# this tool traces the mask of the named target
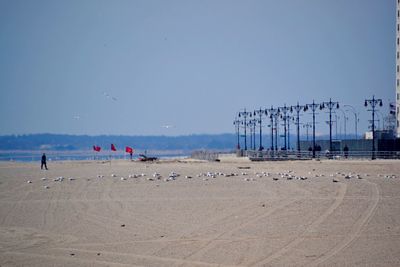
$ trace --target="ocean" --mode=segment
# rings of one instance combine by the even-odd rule
[[[53,161],[86,160],[109,160],[110,158],[114,160],[119,159],[124,159],[128,160],[130,158],[128,153],[116,152],[103,152],[95,153],[92,151],[0,151],[0,161],[6,161],[29,162],[40,162],[41,160],[42,153],[45,153],[49,162]],[[156,157],[161,159],[184,158],[190,156],[190,153],[186,153],[179,151],[156,151],[154,152],[147,152],[146,154],[147,156]],[[135,153],[133,156],[133,160],[138,159],[140,153]]]

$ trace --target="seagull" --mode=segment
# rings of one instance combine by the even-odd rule
[[[103,95],[107,98],[114,100],[112,101],[117,101],[117,98],[108,94],[107,92],[103,92]]]
[[[173,125],[163,125],[160,127],[168,129],[171,128],[175,128],[175,126]]]

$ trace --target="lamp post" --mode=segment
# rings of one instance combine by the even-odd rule
[[[293,119],[294,122],[294,117],[293,117],[288,114],[287,117],[287,138],[288,144],[287,149],[290,150],[290,123]]]
[[[336,134],[335,132],[336,139],[338,139],[338,122],[339,118],[337,114],[336,113],[335,111],[335,130]]]
[[[312,112],[313,118],[313,150],[312,148],[313,156],[311,157],[315,158],[316,155],[315,150],[316,146],[315,141],[315,110],[316,112],[317,108],[321,108],[321,105],[314,102],[314,99],[312,104],[306,104],[305,111],[306,111],[310,108]]]
[[[240,149],[240,120],[236,117],[233,123],[233,125],[237,126],[236,127],[237,137],[237,149]]]
[[[347,117],[345,112],[341,109],[338,109],[343,113],[344,127],[344,138],[342,139],[347,139],[347,130],[346,125],[347,125],[346,123],[348,119],[348,117]]]
[[[287,125],[286,123],[288,118],[287,114],[290,110],[290,107],[288,107],[287,108],[286,103],[283,107],[279,108],[281,115],[279,116],[283,119],[284,131],[284,148],[283,148],[286,152],[287,148]]]
[[[256,126],[258,121],[257,119],[253,119],[252,121],[251,119],[251,126],[254,128],[252,129],[253,135],[253,146],[252,148],[255,152],[256,148]]]
[[[274,125],[275,133],[275,151],[279,150],[278,149],[278,128],[279,126],[278,121],[280,114],[280,109],[278,108],[276,109],[275,109],[273,114],[275,126]]]
[[[243,117],[244,121],[242,124],[244,125],[245,145],[245,152],[247,149],[247,117],[252,117],[252,113],[247,111],[246,110],[245,108],[244,111],[240,111],[238,114],[239,119],[240,118]]]
[[[381,118],[382,123],[381,126],[381,130],[384,131],[385,129],[385,125],[384,118],[385,120],[383,113],[378,110],[377,109],[377,114],[379,114]]]
[[[309,141],[309,128],[313,127],[312,126],[312,123],[310,122],[306,122],[308,123],[303,124],[303,128],[306,128],[306,132],[307,142]]]
[[[247,123],[248,128],[249,126],[250,134],[250,150],[255,150],[255,129],[257,121],[256,119],[250,119]]]
[[[359,120],[358,115],[358,113],[354,107],[350,105],[344,105],[344,107],[348,107],[351,108],[352,113],[353,112],[355,119],[355,138],[356,140],[358,135],[357,130],[357,125]]]
[[[299,105],[298,101],[296,106],[291,106],[290,110],[291,114],[293,111],[296,111],[296,116],[297,134],[297,149],[300,154],[300,122],[299,118],[300,116],[300,112],[305,109],[305,106],[303,105]],[[308,134],[307,135],[307,142],[308,140]],[[306,131],[308,132],[308,130]]]
[[[261,108],[259,110],[255,110],[253,115],[255,115],[253,116],[259,115],[259,118],[257,122],[259,123],[259,151],[261,151],[263,150],[262,141],[262,115],[265,114],[267,115],[267,113],[264,109],[263,111]]]
[[[375,152],[375,115],[376,107],[378,104],[381,108],[383,104],[382,99],[375,99],[374,95],[372,99],[366,99],[363,106],[368,107],[369,104],[372,108],[373,109],[368,111],[372,111],[372,155],[371,159],[373,160],[376,159]]]
[[[336,108],[337,109],[339,109],[339,102],[332,102],[330,98],[329,102],[323,102],[321,105],[320,109],[328,108],[329,110],[329,121],[330,139],[330,152],[331,154],[333,149],[332,142],[332,110]]]
[[[271,135],[271,151],[273,152],[275,148],[274,145],[274,117],[276,121],[275,114],[277,113],[277,109],[274,109],[272,105],[271,108],[267,109],[265,109],[265,115],[269,115],[270,119]]]

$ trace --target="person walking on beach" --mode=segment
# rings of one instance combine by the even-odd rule
[[[44,152],[41,158],[41,169],[43,169],[43,165],[47,171],[48,170],[46,162],[46,156]]]

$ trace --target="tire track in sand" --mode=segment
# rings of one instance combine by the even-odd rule
[[[184,257],[184,259],[186,259],[190,257],[196,256],[207,251],[216,245],[216,241],[220,240],[222,236],[233,233],[257,221],[270,215],[276,211],[283,208],[292,203],[296,201],[296,199],[292,199],[294,200],[284,202],[280,204],[279,204],[266,212],[253,217],[241,223],[237,226],[221,233],[208,240],[208,242],[199,249]]]
[[[345,235],[346,236],[343,241],[336,245],[332,250],[328,251],[328,253],[324,254],[319,258],[312,262],[306,265],[309,266],[316,266],[321,264],[328,260],[335,255],[347,247],[355,240],[359,237],[363,229],[368,223],[372,218],[375,212],[379,202],[380,198],[380,193],[377,184],[370,182],[366,182],[373,185],[373,191],[372,198],[373,202],[371,206],[367,210],[364,214],[362,218],[356,222],[351,232]]]
[[[79,252],[84,253],[93,254],[94,257],[97,253],[101,253],[101,255],[106,256],[117,256],[121,258],[125,257],[125,259],[131,258],[143,261],[153,261],[157,262],[158,261],[172,264],[176,264],[189,266],[193,266],[222,267],[232,267],[232,265],[223,265],[214,263],[210,263],[201,261],[197,261],[175,258],[167,257],[163,257],[151,255],[146,255],[131,253],[118,252],[108,251],[94,250],[86,249],[64,248],[52,248],[55,250],[71,252],[71,251],[76,252],[75,257],[79,256]],[[148,266],[148,263],[144,265]],[[156,264],[152,265],[156,267]]]
[[[327,219],[327,217],[333,213],[340,205],[343,201],[347,190],[347,185],[343,183],[339,183],[340,188],[334,202],[324,213],[308,226],[306,230],[293,240],[283,247],[277,251],[270,255],[265,258],[252,263],[247,266],[262,266],[271,262],[272,261],[281,257],[303,241],[308,233],[312,232],[316,228]]]

